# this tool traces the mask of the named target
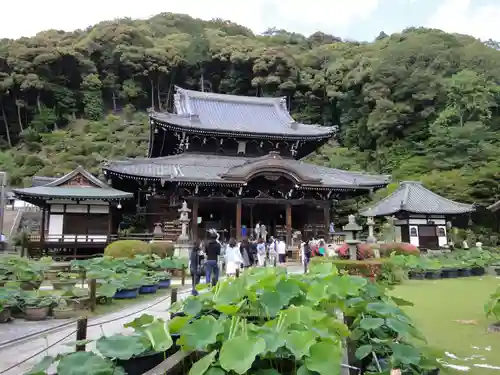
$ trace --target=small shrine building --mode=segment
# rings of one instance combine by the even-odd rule
[[[448,221],[455,216],[469,213],[475,210],[474,205],[456,202],[445,198],[424,187],[421,182],[409,181],[403,181],[397,189],[391,194],[374,205],[360,212],[363,217],[376,217],[393,216],[396,229],[396,241],[410,243],[421,248],[438,249],[448,244]]]
[[[40,207],[41,213],[41,221],[39,233],[30,235],[29,251],[32,256],[47,254],[54,250],[59,256],[69,251],[74,256],[90,255],[102,252],[109,241],[109,235],[115,233],[118,225],[116,215],[125,201],[134,197],[133,193],[113,189],[80,166],[71,172],[59,178],[34,178],[32,187],[13,189],[13,192],[17,198]]]

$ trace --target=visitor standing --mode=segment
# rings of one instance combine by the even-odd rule
[[[209,237],[211,237],[206,246],[205,252],[206,254],[205,270],[206,274],[206,283],[209,284],[211,283],[213,287],[217,284],[219,276],[219,267],[218,260],[221,253],[221,245],[217,239],[218,235],[211,232]]]
[[[310,244],[308,240],[306,240],[306,241],[302,243],[302,258],[304,269],[304,273],[308,272],[307,271],[311,256],[311,249]]]
[[[277,252],[277,242],[275,238],[271,236],[270,240],[269,249],[269,258],[270,262],[274,268],[276,266]]]
[[[253,263],[253,259],[251,258],[250,245],[250,244],[247,238],[243,239],[240,245],[240,253],[242,257],[243,261],[243,267],[246,268],[250,267]]]
[[[264,240],[261,238],[260,238],[257,245],[257,252],[258,266],[262,267],[265,266],[266,258],[266,246]]]
[[[286,244],[284,240],[282,239],[281,238],[277,244],[277,248],[278,258],[280,264],[284,264],[286,261]]]
[[[241,255],[240,250],[235,239],[231,238],[226,248],[225,258],[226,266],[226,274],[230,276],[236,275],[237,271],[244,263],[243,258]]]
[[[198,239],[193,246],[190,253],[190,270],[192,282],[192,288],[191,295],[197,295],[198,293],[196,289],[196,285],[200,283],[201,276],[204,274],[203,265],[203,260],[204,256],[201,247],[201,243]]]
[[[260,238],[264,240],[264,243],[267,239],[267,229],[265,225],[263,224],[261,224],[260,227]]]

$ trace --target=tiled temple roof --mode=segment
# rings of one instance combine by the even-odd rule
[[[37,176],[32,179],[33,187],[13,189],[13,193],[20,199],[24,200],[37,199],[41,200],[58,198],[63,199],[102,199],[106,200],[125,199],[133,198],[133,194],[112,188],[97,178],[80,166],[74,170],[67,174],[59,178]],[[79,176],[86,183],[82,184],[71,184],[71,181]]]
[[[184,153],[178,155],[149,159],[137,159],[122,161],[111,161],[103,168],[107,172],[135,178],[154,179],[166,181],[209,183],[243,183],[246,178],[256,171],[263,170],[275,171],[280,170],[294,176],[306,185],[312,185],[342,189],[368,189],[386,186],[389,182],[389,176],[371,175],[358,172],[353,172],[319,166],[281,157],[274,153],[258,158]]]
[[[333,137],[337,128],[318,125],[307,125],[296,122],[290,115],[286,106],[286,98],[253,97],[200,92],[176,87],[175,102],[175,114],[165,113],[152,113],[151,118],[161,123],[175,125],[180,127],[189,128],[190,131],[202,133],[237,133],[241,135],[278,137],[302,139],[320,139]]]
[[[361,211],[360,214],[367,217],[384,216],[389,216],[401,211],[419,214],[441,214],[448,215],[468,213],[474,211],[473,205],[456,202],[445,198],[425,188],[420,182],[409,181],[405,181],[400,184],[397,190],[373,206]]]

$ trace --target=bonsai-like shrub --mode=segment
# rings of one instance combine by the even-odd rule
[[[151,254],[151,250],[148,243],[143,242],[138,240],[121,240],[110,243],[105,249],[104,252],[104,256],[108,256],[116,258],[132,258],[136,255],[147,255]]]
[[[389,257],[394,251],[398,255],[413,255],[418,256],[420,255],[420,251],[417,246],[407,243],[389,243],[385,244],[380,244],[380,252],[382,257]]]
[[[154,241],[149,244],[149,246],[151,253],[157,255],[162,258],[171,257],[175,254],[174,253],[175,248],[173,243],[169,242],[156,242]]]

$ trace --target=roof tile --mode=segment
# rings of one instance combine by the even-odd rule
[[[397,190],[373,206],[361,211],[360,214],[363,216],[389,216],[401,211],[405,211],[420,214],[461,214],[474,211],[473,205],[456,202],[443,197],[425,188],[420,182],[410,181],[405,181],[400,184]]]

